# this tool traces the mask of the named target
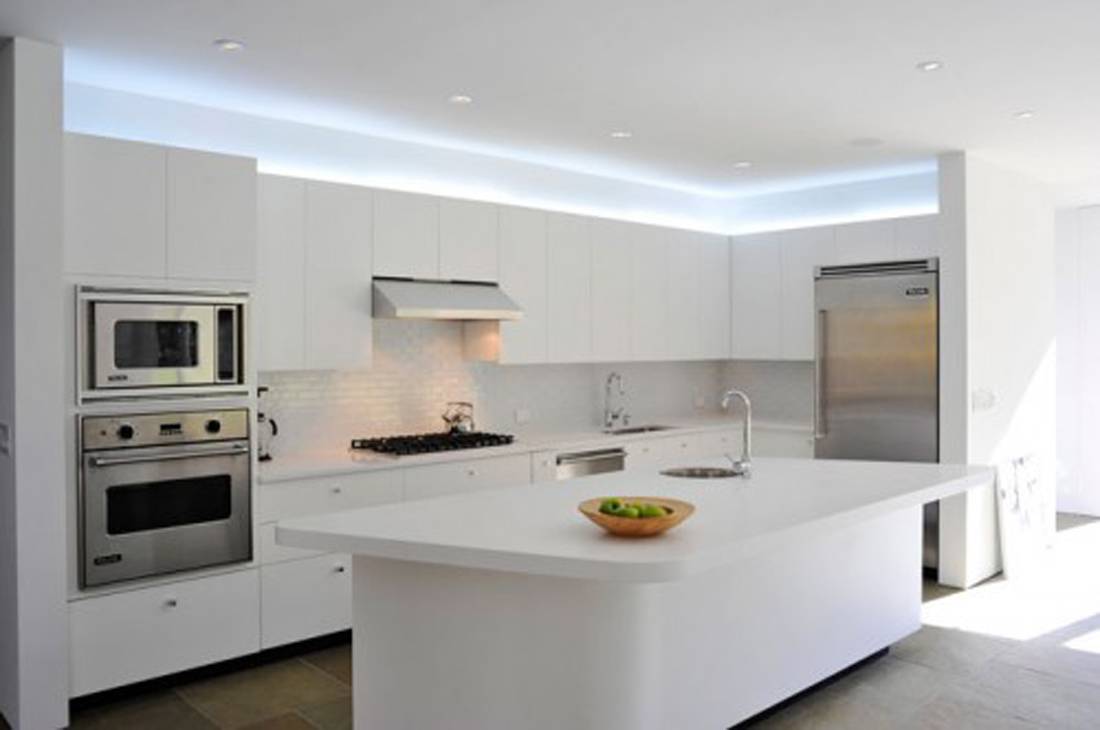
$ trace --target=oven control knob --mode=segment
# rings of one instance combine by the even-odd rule
[[[205,427],[206,432],[210,434],[217,434],[221,431],[222,425],[220,421],[215,419],[212,419],[206,422]]]
[[[122,424],[117,428],[116,435],[121,440],[129,440],[133,438],[135,434],[135,430],[133,426],[129,424]]]

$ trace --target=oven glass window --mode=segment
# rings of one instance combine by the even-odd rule
[[[199,477],[122,485],[108,488],[106,492],[107,514],[107,533],[114,535],[228,519],[231,514],[231,475],[210,475]]]
[[[120,369],[145,368],[193,368],[199,365],[199,325],[196,321],[158,320],[120,320],[114,324],[114,354],[115,366]]]

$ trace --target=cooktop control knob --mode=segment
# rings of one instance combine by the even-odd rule
[[[220,421],[216,419],[211,419],[206,422],[205,427],[206,432],[210,434],[217,434],[221,431],[222,425]]]
[[[135,430],[132,425],[124,423],[118,426],[116,433],[117,437],[121,440],[129,440],[133,438],[135,434]]]

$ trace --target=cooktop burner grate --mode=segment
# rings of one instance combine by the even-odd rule
[[[408,435],[363,439],[352,439],[351,450],[368,451],[396,456],[402,456],[506,445],[514,442],[514,436],[510,435],[479,432],[464,433],[458,432],[453,433],[444,432],[438,433]]]

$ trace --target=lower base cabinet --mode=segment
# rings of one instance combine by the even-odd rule
[[[256,652],[260,647],[260,622],[256,607],[259,601],[259,570],[252,568],[236,572],[75,601],[70,604],[71,695],[80,696]]]
[[[261,568],[261,648],[266,649],[351,628],[352,615],[351,576],[351,561],[348,555],[324,554],[318,557],[266,565]]]

